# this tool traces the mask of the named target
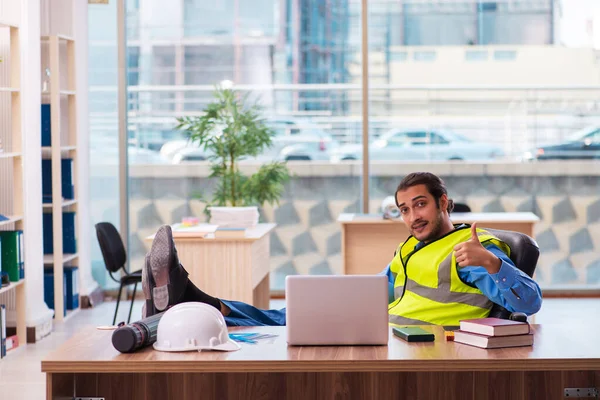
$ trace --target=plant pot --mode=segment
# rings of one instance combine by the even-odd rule
[[[220,227],[233,228],[253,228],[257,226],[259,219],[258,207],[253,206],[251,207],[209,207],[210,215],[211,213],[210,223]]]

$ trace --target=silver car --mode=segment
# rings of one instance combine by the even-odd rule
[[[369,145],[369,156],[371,160],[407,161],[434,160],[489,160],[504,156],[501,148],[487,144],[472,141],[449,130],[413,129],[394,129],[385,133]],[[347,160],[358,160],[362,158],[362,145],[358,144],[344,145],[332,152],[331,162],[336,162]]]
[[[339,142],[317,125],[304,120],[288,118],[268,118],[266,124],[276,132],[272,140],[272,146],[252,160],[265,161],[317,160],[328,161],[330,157],[330,151],[339,148]],[[169,159],[174,163],[205,160],[209,157],[209,153],[195,143],[185,140],[178,140],[165,143],[160,150],[161,155]]]

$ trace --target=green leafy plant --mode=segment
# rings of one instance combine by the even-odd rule
[[[207,207],[212,206],[261,206],[266,202],[271,204],[278,203],[283,193],[284,187],[290,176],[286,165],[282,162],[273,162],[262,164],[254,174],[247,176],[239,170],[239,161],[249,157],[255,157],[271,146],[275,132],[267,126],[261,115],[262,108],[256,103],[250,104],[246,95],[242,96],[236,90],[217,88],[214,93],[214,101],[207,105],[202,116],[178,118],[177,129],[186,132],[192,142],[195,142],[208,153],[208,158],[212,164],[210,177],[218,181],[211,200],[207,201]]]

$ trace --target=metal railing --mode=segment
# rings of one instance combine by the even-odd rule
[[[516,85],[511,86],[405,85],[371,84],[369,93],[370,103],[369,127],[372,141],[392,128],[450,129],[472,140],[500,146],[508,158],[515,158],[537,146],[560,142],[580,128],[600,123],[600,86],[557,86],[535,87]],[[318,126],[342,144],[360,143],[362,119],[361,110],[361,86],[357,84],[305,84],[235,85],[236,90],[247,93],[264,106],[265,115],[292,118]],[[129,104],[128,125],[140,146],[154,148],[161,146],[156,141],[167,141],[180,135],[174,129],[177,117],[184,116],[201,115],[204,108],[212,99],[213,85],[195,85],[179,86],[163,85],[159,86],[129,86],[128,91]],[[107,109],[106,97],[117,90],[113,87],[91,87],[90,92],[91,128],[97,132],[116,126],[116,110]]]

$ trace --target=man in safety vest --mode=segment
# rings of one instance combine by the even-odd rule
[[[506,244],[484,230],[466,224],[454,225],[449,217],[454,204],[448,197],[444,182],[432,173],[420,172],[407,175],[401,182],[396,191],[396,203],[411,234],[398,248],[392,260],[383,273],[387,275],[392,297],[389,307],[389,322],[393,325],[421,324],[458,325],[459,320],[484,317],[488,315],[494,303],[502,305],[511,312],[521,312],[531,316],[541,308],[541,291],[536,282],[516,267],[509,258],[510,250]],[[285,325],[287,310],[262,310],[241,302],[218,299],[197,288],[188,278],[188,274],[179,263],[170,227],[166,225],[158,229],[142,272],[142,284],[146,300],[143,317],[151,316],[181,302],[196,301],[210,304],[222,312],[228,325]]]
[[[396,192],[396,203],[404,222],[412,234],[398,249],[386,272],[390,283],[393,287],[394,299],[389,306],[389,322],[394,325],[421,324],[457,325],[460,319],[482,318],[488,315],[494,303],[500,304],[510,311],[522,312],[530,315],[538,311],[541,305],[541,292],[536,282],[516,267],[509,258],[510,248],[503,242],[484,230],[466,224],[454,225],[449,217],[454,203],[448,196],[443,180],[430,173],[413,173],[403,179]]]

